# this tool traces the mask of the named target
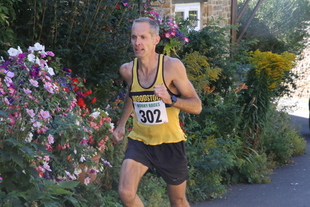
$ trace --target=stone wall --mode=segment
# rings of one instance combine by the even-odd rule
[[[223,26],[231,23],[231,0],[208,0],[208,2],[204,2],[201,7],[202,9],[202,22],[206,23],[211,20],[217,20],[221,19],[223,20],[219,22],[222,24],[218,26]]]
[[[221,19],[220,24],[219,26],[223,26],[231,23],[231,0],[197,0],[196,2],[200,2],[201,15],[199,19],[200,19],[201,29],[208,21],[213,20],[217,20]],[[152,5],[155,5],[154,9],[162,16],[167,16],[174,17],[175,7],[176,6],[172,3],[175,1],[171,0],[162,0],[152,3]],[[190,3],[195,3],[195,1],[196,0],[185,0],[181,2],[183,3],[187,2]]]
[[[293,70],[293,72],[299,76],[297,80],[295,80],[295,82],[297,86],[297,88],[294,93],[293,96],[299,98],[310,98],[310,41],[309,39],[308,43],[298,59],[296,67]]]

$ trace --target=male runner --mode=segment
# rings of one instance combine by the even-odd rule
[[[113,134],[117,143],[123,140],[123,136],[125,132],[125,125],[130,114],[134,109],[135,113],[133,124],[133,129],[128,136],[128,147],[121,168],[119,186],[119,194],[124,206],[133,207],[139,207],[144,205],[136,193],[142,176],[148,171],[156,172],[164,179],[167,184],[167,190],[171,206],[180,207],[190,207],[185,194],[188,176],[187,161],[184,143],[186,139],[184,134],[180,127],[178,115],[180,110],[194,114],[199,114],[202,109],[201,102],[194,88],[188,79],[185,68],[181,61],[178,59],[160,55],[155,52],[155,47],[160,42],[159,27],[156,21],[148,18],[140,18],[135,20],[132,26],[131,41],[136,58],[131,62],[123,64],[120,68],[120,73],[128,86],[128,91],[126,95],[123,111],[118,125]]]

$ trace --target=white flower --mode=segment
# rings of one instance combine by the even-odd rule
[[[25,140],[26,142],[30,142],[34,139],[33,138],[32,139],[33,135],[30,131],[29,133]]]
[[[33,48],[32,46],[31,48],[31,45],[28,49],[28,50],[33,51],[45,51],[45,46],[44,46],[39,43],[35,43]]]
[[[53,68],[49,67],[45,67],[47,68],[47,72],[52,76],[55,75]]]
[[[35,62],[36,64],[41,65],[41,62],[39,58],[37,57],[36,56]]]
[[[92,117],[96,119],[100,114],[100,112],[98,111],[96,111],[91,114],[89,115]]]
[[[84,162],[86,159],[83,155],[82,157],[81,155],[80,162]]]
[[[75,168],[74,170],[74,174],[76,175],[80,175],[78,174],[82,173],[82,170],[79,168]]]
[[[30,55],[29,53],[27,57],[28,61],[29,61],[33,63],[35,62],[35,58],[36,58],[34,54],[30,53]]]
[[[8,52],[10,56],[16,56],[22,53],[22,51],[18,45],[18,49],[12,48],[9,49]]]
[[[6,76],[4,80],[4,81],[9,88],[10,86],[10,84],[13,83],[12,79],[10,77]]]
[[[72,180],[76,180],[76,176],[74,175],[73,175],[67,171],[65,171],[65,172],[70,179]]]

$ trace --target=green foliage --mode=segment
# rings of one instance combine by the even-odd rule
[[[248,90],[243,91],[242,98],[239,103],[244,106],[244,111],[243,113],[244,119],[242,123],[243,130],[242,135],[247,143],[256,151],[260,141],[260,135],[262,131],[262,126],[267,118],[267,113],[270,109],[273,98],[284,95],[289,93],[286,85],[293,84],[290,82],[284,82],[292,80],[286,77],[293,76],[290,72],[294,65],[295,55],[285,52],[280,55],[269,52],[264,52],[256,51],[249,57],[249,61],[252,66],[247,74],[247,80]]]
[[[156,177],[155,176],[151,174],[146,174],[142,179],[139,187],[138,194],[145,206],[150,207],[166,207],[170,206],[166,188],[166,184],[162,178]]]
[[[50,154],[42,145],[35,143],[23,143],[13,138],[3,141],[0,150],[0,161],[1,165],[0,174],[3,178],[3,182],[0,183],[1,194],[0,195],[0,206],[21,206],[38,204],[41,206],[60,206],[67,202],[73,204],[77,200],[73,197],[74,193],[74,188],[80,183],[77,181],[62,181],[57,184],[50,180],[40,178],[38,173],[33,166],[32,160],[37,159],[37,151],[39,150],[43,153]]]
[[[252,183],[257,184],[268,183],[271,181],[269,176],[272,172],[272,168],[270,168],[267,157],[265,153],[260,154],[254,151],[250,152],[246,156],[236,160],[235,170],[233,170],[232,177],[231,179],[232,183],[238,183],[242,182],[247,183]]]
[[[226,172],[234,166],[238,151],[242,150],[242,143],[237,135],[237,128],[240,121],[240,108],[236,107],[237,95],[233,92],[232,92],[223,97],[213,94],[206,94],[202,97],[203,105],[204,105],[202,113],[198,115],[185,116],[183,127],[185,129],[187,136],[187,151],[189,159],[190,173],[190,179],[188,182],[188,192],[189,200],[194,201],[200,201],[208,198],[221,196],[226,191],[224,186],[225,180],[223,176]]]
[[[15,2],[19,2],[21,0],[2,0],[0,3],[0,56],[4,56],[7,54],[6,52],[8,48],[15,40],[16,35],[15,34],[11,27],[14,20],[16,20],[16,16],[15,12],[14,5]]]
[[[215,81],[218,80],[222,70],[219,68],[211,68],[207,60],[208,60],[206,56],[201,55],[196,51],[192,52],[194,53],[187,54],[186,53],[182,60],[187,70],[187,74],[189,79],[196,89],[198,93],[202,93],[206,91],[206,89],[210,84],[211,81]]]
[[[271,160],[279,165],[289,163],[292,156],[301,155],[305,153],[305,149],[306,143],[305,141],[296,130],[293,130],[291,126],[292,122],[291,118],[284,112],[278,112],[274,109],[268,112],[268,118],[264,124],[264,130],[261,136],[262,143],[261,144],[261,148],[265,151],[267,155]]]
[[[262,51],[270,51],[276,53],[280,53],[287,51],[297,54],[304,48],[306,39],[310,35],[306,32],[309,25],[310,15],[310,2],[307,0],[298,0],[294,1],[290,0],[271,0],[269,1],[264,1],[261,5],[243,38],[246,41],[255,39],[259,40],[258,44],[252,47],[252,51],[259,49]],[[257,2],[258,1],[250,1],[249,6],[244,16],[240,21],[241,26],[239,31],[242,31],[246,22]],[[239,5],[240,9],[244,2],[240,0]]]
[[[191,30],[188,35],[190,42],[185,45],[182,49],[182,51],[178,53],[183,60],[186,54],[190,54],[196,51],[201,55],[207,57],[209,66],[212,68],[219,68],[222,70],[219,78],[215,81],[211,81],[211,87],[215,86],[214,87],[217,92],[225,93],[234,83],[237,70],[235,69],[240,67],[240,65],[245,63],[248,55],[248,50],[249,46],[255,42],[242,42],[239,44],[230,44],[230,30],[232,27],[228,26],[223,28],[218,26],[216,22],[209,22],[206,26],[199,31]],[[232,60],[232,56],[234,57]]]

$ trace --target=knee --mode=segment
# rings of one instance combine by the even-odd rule
[[[119,186],[118,191],[118,193],[123,203],[129,203],[135,199],[136,193],[132,190],[125,188],[121,186]]]
[[[171,207],[188,207],[190,206],[186,198],[187,197],[180,197],[178,198],[172,198],[170,199],[170,203]]]

